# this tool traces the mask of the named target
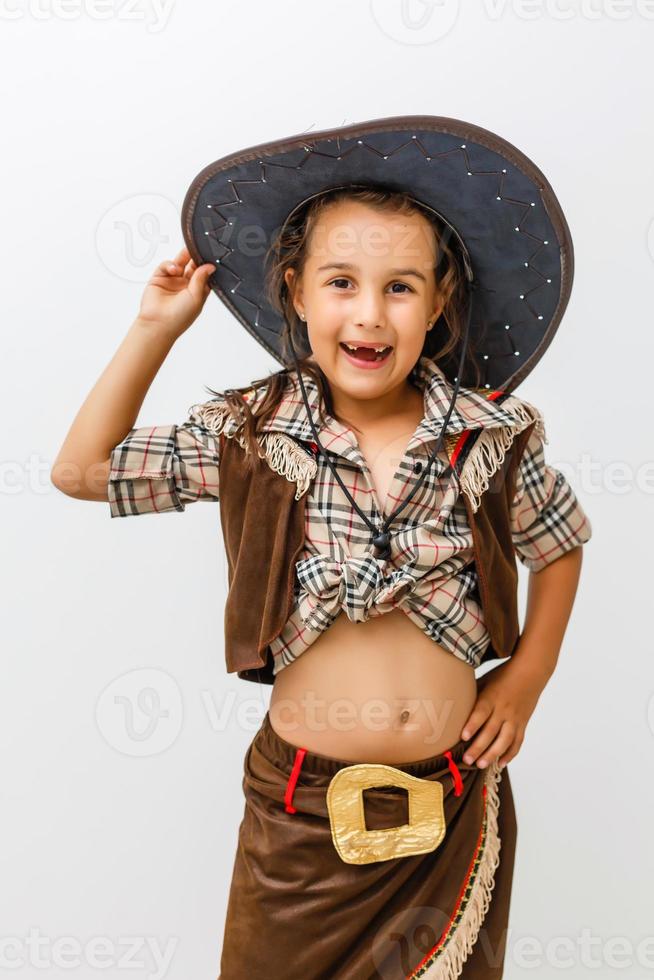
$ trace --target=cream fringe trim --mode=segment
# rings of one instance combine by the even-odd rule
[[[492,891],[495,883],[495,872],[499,866],[501,843],[498,831],[499,799],[498,786],[502,776],[497,759],[487,769],[485,783],[487,791],[487,827],[485,849],[477,872],[477,876],[472,892],[455,933],[443,951],[431,966],[422,974],[413,974],[429,980],[455,980],[460,977],[466,960],[472,951],[490,904]]]
[[[461,489],[470,501],[474,513],[479,509],[481,495],[488,489],[490,478],[500,469],[506,454],[517,434],[536,420],[535,432],[547,443],[543,417],[538,408],[515,398],[510,402],[508,398],[501,406],[519,419],[515,426],[483,429],[463,465],[460,477]]]
[[[309,488],[317,472],[317,462],[290,437],[283,433],[268,432],[263,434],[261,440],[264,450],[263,456],[274,471],[297,483],[295,499],[299,500]]]
[[[461,489],[470,501],[474,513],[478,510],[482,494],[488,489],[490,479],[501,467],[507,451],[518,433],[535,421],[537,433],[547,442],[543,417],[537,408],[514,396],[503,403],[503,407],[517,418],[516,425],[491,428],[482,430],[463,466],[460,476]],[[298,485],[295,495],[296,501],[307,492],[317,471],[317,462],[295,440],[283,433],[268,432],[259,436],[258,440],[261,450],[259,456],[266,459],[271,469]],[[189,411],[191,420],[201,423],[210,431],[216,434],[223,432],[227,438],[236,438],[242,448],[246,450],[244,437],[239,431],[241,424],[233,417],[224,401],[217,399],[206,403],[194,405]]]
[[[297,485],[294,499],[299,500],[308,490],[317,472],[317,461],[294,440],[284,433],[267,432],[256,437],[260,448],[258,456],[265,459],[271,469]],[[211,432],[215,434],[223,433],[227,438],[235,438],[244,451],[248,451],[244,436],[239,430],[241,424],[234,419],[224,401],[216,400],[211,402],[192,406],[189,411],[191,420],[200,423]]]

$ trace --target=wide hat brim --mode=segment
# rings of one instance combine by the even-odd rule
[[[570,298],[575,260],[570,232],[559,202],[543,173],[527,156],[502,137],[473,124],[446,117],[411,115],[371,120],[329,130],[293,136],[243,149],[206,166],[192,181],[182,205],[182,234],[194,262],[217,265],[209,280],[212,289],[245,328],[286,368],[281,345],[282,318],[265,297],[266,255],[275,235],[296,206],[330,187],[366,183],[404,191],[433,210],[451,226],[462,255],[467,257],[477,287],[473,293],[470,333],[483,387],[512,392],[534,367],[551,342]],[[452,381],[459,365],[457,351],[439,365]]]

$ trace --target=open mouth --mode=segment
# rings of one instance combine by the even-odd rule
[[[350,356],[363,361],[381,361],[387,359],[393,348],[390,346],[381,345],[378,347],[368,347],[362,346],[360,347],[348,344],[344,342],[340,342],[340,347]]]

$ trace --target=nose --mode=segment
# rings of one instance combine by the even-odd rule
[[[352,322],[354,326],[371,329],[385,326],[385,309],[384,300],[374,287],[364,288],[362,286],[352,309]]]

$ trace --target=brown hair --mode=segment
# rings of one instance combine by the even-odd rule
[[[321,425],[326,421],[322,407],[334,418],[338,418],[334,411],[329,382],[317,363],[308,360],[311,354],[306,337],[306,326],[299,318],[294,308],[292,295],[286,284],[285,273],[288,268],[295,268],[296,278],[301,275],[306,261],[311,234],[320,215],[332,203],[353,200],[383,211],[405,214],[420,213],[428,220],[434,231],[439,248],[440,259],[434,271],[443,309],[433,329],[427,332],[421,355],[429,357],[437,362],[457,349],[463,334],[468,303],[464,269],[457,247],[442,238],[445,226],[435,214],[405,193],[372,186],[348,186],[328,190],[311,198],[291,214],[272,243],[266,258],[271,264],[266,277],[266,295],[273,308],[282,315],[281,351],[285,364],[294,364],[289,338],[295,348],[300,369],[310,375],[317,385],[321,400],[319,415]],[[296,373],[294,366],[284,368],[241,388],[218,391],[208,388],[211,393],[225,400],[230,411],[238,420],[244,422],[243,435],[250,460],[259,460],[256,434],[263,423],[276,409],[283,395],[289,375]],[[264,386],[268,388],[254,415],[243,395]],[[479,384],[478,366],[474,358],[473,338],[469,337],[465,369],[470,366]],[[408,375],[409,383],[416,384],[418,361]],[[440,344],[436,336],[445,332],[445,342]]]

